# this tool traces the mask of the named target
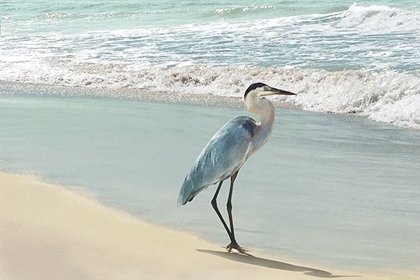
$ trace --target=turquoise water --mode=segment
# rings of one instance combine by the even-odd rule
[[[226,4],[222,1],[211,2],[163,1],[156,3],[151,1],[91,2],[63,1],[54,4],[47,1],[3,3],[3,41],[9,43],[2,46],[3,56],[44,56],[43,58],[57,59],[55,63],[68,62],[69,58],[97,63],[137,64],[142,63],[165,66],[176,66],[181,64],[228,65],[242,64],[267,67],[278,66],[292,66],[333,70],[354,69],[389,69],[414,72],[418,70],[418,60],[420,15],[417,11],[419,4],[415,1],[398,2],[390,1],[369,1],[362,4],[354,4],[350,1],[331,2],[327,1],[283,1],[269,5],[261,1],[244,2],[239,1]]]
[[[2,19],[0,47],[0,81],[19,82],[93,88],[132,88],[157,92],[178,92],[186,94],[197,93],[240,97],[250,83],[259,81],[300,93],[292,102],[310,111],[345,113],[356,113],[374,120],[412,128],[420,128],[420,84],[419,80],[420,34],[420,15],[418,1],[367,1],[354,3],[350,1],[265,1],[235,1],[228,4],[221,1],[161,1],[157,3],[150,1],[60,1],[52,3],[48,1],[2,1]]]
[[[269,142],[243,166],[237,180],[233,203],[237,238],[241,245],[258,255],[263,250],[280,258],[293,259],[308,263],[352,269],[414,271],[419,270],[420,206],[419,174],[420,158],[419,132],[380,124],[358,117],[310,113],[302,111],[279,109],[273,134]],[[195,231],[205,238],[222,246],[229,240],[210,204],[216,187],[212,186],[186,205],[177,209],[176,201],[183,179],[197,156],[212,135],[228,120],[238,115],[247,114],[243,108],[207,107],[186,104],[125,101],[104,98],[37,96],[32,93],[41,92],[38,88],[34,88],[23,95],[0,95],[0,164],[5,171],[38,174],[50,181],[67,185],[91,194],[106,204],[123,209],[149,221],[187,231]],[[225,185],[220,196],[219,205],[223,208],[228,189]]]

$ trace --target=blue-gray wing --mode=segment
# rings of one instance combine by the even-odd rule
[[[241,116],[233,119],[226,124],[214,135],[198,157],[189,173],[185,179],[178,198],[178,205],[183,205],[190,201],[201,191],[210,185],[217,183],[224,180],[234,174],[243,164],[246,160],[251,146],[251,140],[254,135],[256,124],[254,120],[249,117]]]

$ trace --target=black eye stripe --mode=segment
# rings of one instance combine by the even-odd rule
[[[269,88],[266,84],[259,82],[251,84],[245,92],[244,96],[244,100],[245,99],[248,93],[253,90],[257,88],[263,88],[267,87]]]

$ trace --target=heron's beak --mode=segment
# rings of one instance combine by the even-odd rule
[[[260,96],[273,95],[296,95],[296,94],[291,92],[275,88],[271,87],[268,90],[261,92]]]

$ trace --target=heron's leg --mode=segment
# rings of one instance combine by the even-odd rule
[[[234,173],[231,177],[231,181],[229,193],[227,202],[226,207],[227,205],[227,209],[230,225],[231,237],[231,241],[236,243],[234,231],[233,221],[232,210],[232,205],[231,201],[232,199],[234,180],[235,182],[239,169],[238,171]]]
[[[234,231],[233,221],[232,210],[232,203],[231,203],[233,191],[234,182],[236,179],[239,169],[238,171],[234,173],[231,177],[231,182],[230,187],[227,204],[227,210],[230,224],[230,228],[231,236],[230,234],[231,242],[226,248],[230,253],[232,249],[236,249],[238,252],[251,256],[251,255],[246,252],[237,242],[235,238]]]
[[[230,238],[231,239],[232,239],[232,235],[229,229],[220,212],[217,206],[217,197],[221,188],[223,181],[221,181],[218,186],[214,196],[211,202],[212,206],[222,223]]]

